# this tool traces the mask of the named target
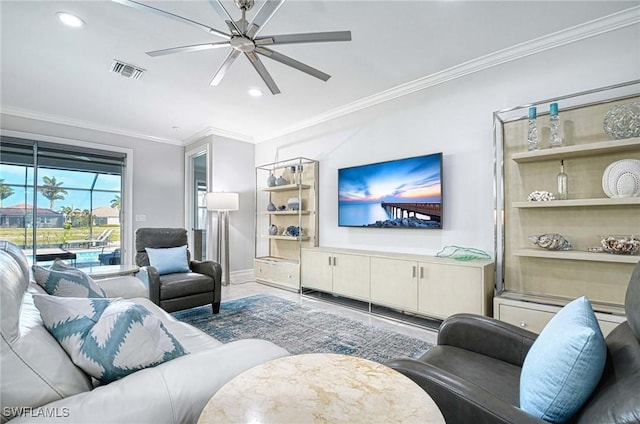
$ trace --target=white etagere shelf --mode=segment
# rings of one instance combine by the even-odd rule
[[[275,192],[288,191],[300,189],[308,189],[312,186],[305,184],[285,184],[287,185],[282,185],[270,187],[266,187],[262,188],[262,191],[269,192]]]
[[[262,212],[263,215],[299,215],[297,214],[305,215],[309,215],[311,211],[305,210],[300,210],[302,211],[294,210],[287,210],[285,211],[270,211]]]
[[[525,257],[567,260],[620,263],[635,264],[640,262],[640,255],[621,255],[605,253],[582,251],[551,251],[539,249],[526,248],[513,251],[513,256]]]
[[[256,211],[254,276],[257,281],[296,291],[300,291],[300,251],[302,247],[312,247],[318,244],[318,231],[318,161],[306,158],[298,157],[256,167]],[[297,233],[289,229],[298,229]],[[284,235],[291,233],[299,235]]]
[[[528,118],[526,113],[529,105],[495,113],[496,168],[497,184],[500,190],[498,199],[496,235],[501,242],[497,248],[497,295],[494,301],[494,313],[497,318],[515,324],[529,323],[539,331],[558,310],[570,301],[580,296],[589,297],[603,331],[609,331],[624,319],[624,296],[634,264],[640,263],[640,255],[611,254],[599,249],[601,239],[607,235],[639,236],[640,227],[640,197],[608,198],[602,185],[602,179],[608,166],[625,159],[640,159],[640,137],[614,139],[605,128],[605,117],[615,107],[638,101],[639,80],[560,98],[563,147],[548,148],[549,133],[543,131],[548,125],[548,118],[544,115],[538,123],[540,150],[527,151]],[[566,167],[569,178],[569,198],[565,200],[527,201],[527,196],[533,191],[555,187],[558,169],[561,159]],[[572,242],[573,250],[552,251],[530,245],[530,235],[560,233]],[[553,102],[547,100],[536,104]]]
[[[517,208],[539,208],[562,207],[602,206],[604,207],[609,206],[632,205],[640,205],[640,197],[627,197],[625,198],[595,198],[575,199],[563,200],[541,201],[524,201],[512,202],[512,207]]]
[[[510,158],[517,163],[522,163],[573,158],[582,157],[594,156],[606,153],[612,153],[630,151],[637,151],[640,147],[640,138],[637,137],[619,140],[612,140],[602,141],[578,145],[544,149],[539,150],[515,153]]]
[[[277,235],[269,235],[264,237],[274,240],[279,240],[300,241],[306,241],[310,240],[310,237],[306,236],[298,237],[293,236]]]

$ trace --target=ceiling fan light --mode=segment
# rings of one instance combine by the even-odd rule
[[[57,12],[56,15],[59,21],[65,25],[74,28],[79,28],[84,26],[84,21],[80,18],[72,14],[65,12]]]
[[[259,97],[263,95],[263,91],[257,88],[251,88],[248,90],[248,94],[253,97]]]

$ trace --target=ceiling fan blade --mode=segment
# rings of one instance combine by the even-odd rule
[[[254,40],[256,45],[287,44],[301,43],[324,42],[351,41],[351,31],[334,31],[332,32],[304,33],[298,34],[288,34],[265,37],[258,38]]]
[[[271,59],[284,64],[322,80],[327,81],[331,76],[321,71],[287,56],[275,51],[269,49],[264,47],[256,47],[255,50],[256,52],[265,56]]]
[[[209,2],[218,14],[227,24],[232,31],[233,32],[235,30],[237,34],[241,34],[242,32],[226,9],[222,4],[220,0],[210,0]]]
[[[211,86],[217,86],[221,81],[230,67],[238,56],[239,56],[240,52],[239,50],[232,49],[217,71],[210,83]]]
[[[272,94],[279,94],[280,90],[262,62],[254,52],[246,52],[245,54],[255,69],[268,87]]]
[[[241,33],[237,28],[237,24],[234,22],[230,20],[227,20],[225,21],[230,30],[233,35],[241,35]]]
[[[249,29],[247,30],[246,35],[250,38],[255,37],[262,29],[275,13],[284,2],[284,0],[266,0],[262,7],[260,9],[255,16],[253,20],[249,25]]]
[[[211,49],[227,47],[231,47],[229,42],[218,42],[216,43],[210,43],[191,45],[178,47],[146,52],[147,55],[154,57],[173,54],[178,53],[195,51]]]
[[[174,14],[166,11],[131,0],[111,0],[114,2],[134,8],[155,13],[159,15],[173,19],[196,27],[206,31],[207,32],[228,40],[232,37],[230,35],[198,22]]]

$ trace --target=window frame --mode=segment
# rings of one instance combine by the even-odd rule
[[[99,151],[109,151],[122,153],[126,156],[124,160],[124,168],[122,174],[121,211],[121,265],[132,265],[134,253],[133,244],[133,173],[134,153],[133,149],[124,147],[99,143],[39,134],[35,134],[26,132],[1,129],[0,135],[15,138],[56,144],[62,147],[66,146],[70,146]]]

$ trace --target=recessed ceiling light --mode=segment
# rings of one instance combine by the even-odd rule
[[[252,88],[248,90],[249,95],[250,95],[253,97],[259,97],[263,95],[263,91],[257,88]]]
[[[56,15],[59,21],[68,26],[74,28],[79,28],[84,25],[84,21],[80,18],[72,14],[65,12],[57,12]]]

